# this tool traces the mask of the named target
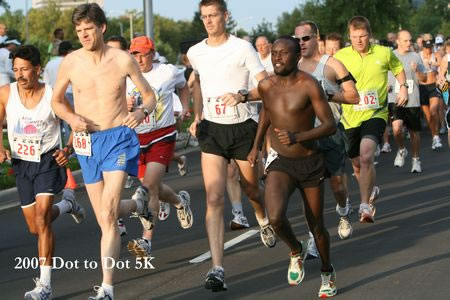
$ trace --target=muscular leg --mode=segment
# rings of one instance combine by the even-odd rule
[[[291,226],[286,214],[288,203],[290,197],[296,188],[294,182],[288,174],[278,171],[271,171],[267,174],[265,189],[265,205],[267,209],[268,218],[270,223],[277,234],[287,245],[291,250],[292,253],[300,250],[300,244],[292,230]]]
[[[205,221],[211,253],[213,266],[223,266],[224,229],[224,221],[223,217],[224,205],[224,196],[226,180],[227,160],[223,157],[212,154],[202,152],[201,159],[202,170],[206,193],[206,204],[207,204]]]
[[[439,101],[441,101],[440,98],[436,97],[432,97],[431,99],[430,97],[430,115],[431,119],[430,121],[432,136],[435,136],[439,134]]]
[[[360,188],[361,202],[368,204],[370,195],[372,191],[375,181],[375,177],[374,156],[376,148],[376,143],[372,139],[366,138],[362,138],[360,145],[360,156],[356,158],[352,159],[352,163],[355,173],[355,177],[357,178]]]
[[[342,175],[339,175],[331,176],[330,181],[330,186],[334,195],[334,197],[337,203],[340,207],[346,207],[346,202],[348,195],[347,180],[347,176],[344,172]]]
[[[430,106],[428,105],[421,105],[421,108],[423,112],[427,125],[431,133],[433,134],[432,127],[431,119]]]
[[[226,187],[228,195],[228,197],[233,207],[238,206],[242,207],[242,200],[241,187],[239,181],[239,170],[234,160],[233,160],[228,164],[227,171],[227,180]]]
[[[411,143],[412,157],[419,157],[420,145],[420,132],[409,130],[411,138]]]
[[[397,144],[398,148],[398,149],[402,149],[406,146],[404,145],[403,126],[403,120],[396,120],[392,122],[394,138]]]

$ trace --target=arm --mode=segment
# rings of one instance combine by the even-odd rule
[[[194,108],[194,120],[189,129],[191,135],[196,136],[197,134],[197,127],[199,123],[200,123],[202,118],[203,102],[200,83],[200,78],[198,74],[195,74],[195,79],[193,85],[193,92],[192,94],[194,102],[193,104]]]
[[[190,97],[188,84],[187,83],[181,88],[177,88],[177,93],[179,96],[180,100],[182,104],[181,120],[183,120],[188,116],[189,112],[189,99]]]
[[[396,75],[395,76],[400,85],[400,90],[398,94],[397,95],[397,103],[396,101],[397,106],[404,106],[407,104],[408,100],[408,90],[404,84],[406,83],[406,75],[403,69],[401,72]]]
[[[437,81],[438,86],[442,87],[447,81],[446,78],[446,74],[448,71],[448,59],[446,59],[450,54],[448,54],[442,58],[440,65],[439,72],[438,76]]]
[[[261,97],[258,91],[258,88],[253,88],[255,89],[250,90],[247,98],[246,100],[245,97],[238,93],[227,93],[220,97],[221,99],[224,103],[226,105],[234,106],[240,103],[243,103],[247,101],[257,100],[261,99]],[[254,76],[256,77],[255,78],[258,82],[268,77],[267,71],[263,71]]]
[[[336,93],[332,96],[331,101],[338,103],[353,104],[359,104],[359,95],[356,88],[354,79],[343,64],[339,61],[331,57],[328,61],[329,61],[329,66],[334,70],[335,74],[334,81],[340,84],[341,91]]]
[[[9,84],[2,86],[0,89],[0,123],[1,127],[0,134],[0,163],[2,163],[6,160],[10,160],[11,158],[10,151],[4,148],[3,141],[3,130],[2,125],[4,121],[4,119],[6,115],[6,107],[7,101],[9,97],[10,85]]]

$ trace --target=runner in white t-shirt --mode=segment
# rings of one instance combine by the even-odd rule
[[[266,215],[263,203],[263,193],[259,190],[258,181],[257,167],[252,167],[247,160],[247,156],[251,149],[258,124],[251,119],[252,115],[247,100],[260,98],[256,90],[247,91],[249,73],[254,73],[257,80],[263,80],[267,75],[254,49],[250,43],[231,35],[226,32],[226,23],[229,17],[225,1],[221,0],[212,1],[202,0],[199,5],[201,18],[208,34],[208,38],[191,47],[187,54],[195,73],[195,79],[193,93],[195,118],[190,128],[191,134],[198,137],[202,155],[202,169],[207,199],[206,224],[212,259],[212,268],[208,273],[205,280],[205,288],[215,291],[226,290],[223,265],[224,229],[223,212],[227,165],[232,158],[239,166],[241,182],[244,192],[248,197],[255,210],[256,217],[261,228],[261,238],[266,247],[274,247],[276,240],[273,229],[270,225]]]

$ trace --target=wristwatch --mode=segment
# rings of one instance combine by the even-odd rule
[[[244,103],[248,101],[248,98],[249,94],[248,90],[244,89],[242,89],[238,91],[238,94],[242,95],[244,97],[244,101],[241,103]]]
[[[402,84],[400,84],[400,87],[405,86],[408,90],[409,86],[406,82]]]
[[[146,116],[144,117],[148,117],[150,114],[150,112],[147,108],[143,107],[142,107],[144,115]]]

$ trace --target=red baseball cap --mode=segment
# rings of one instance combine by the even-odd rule
[[[153,41],[146,36],[141,36],[134,38],[131,42],[129,51],[130,53],[139,52],[145,54],[155,49]]]

